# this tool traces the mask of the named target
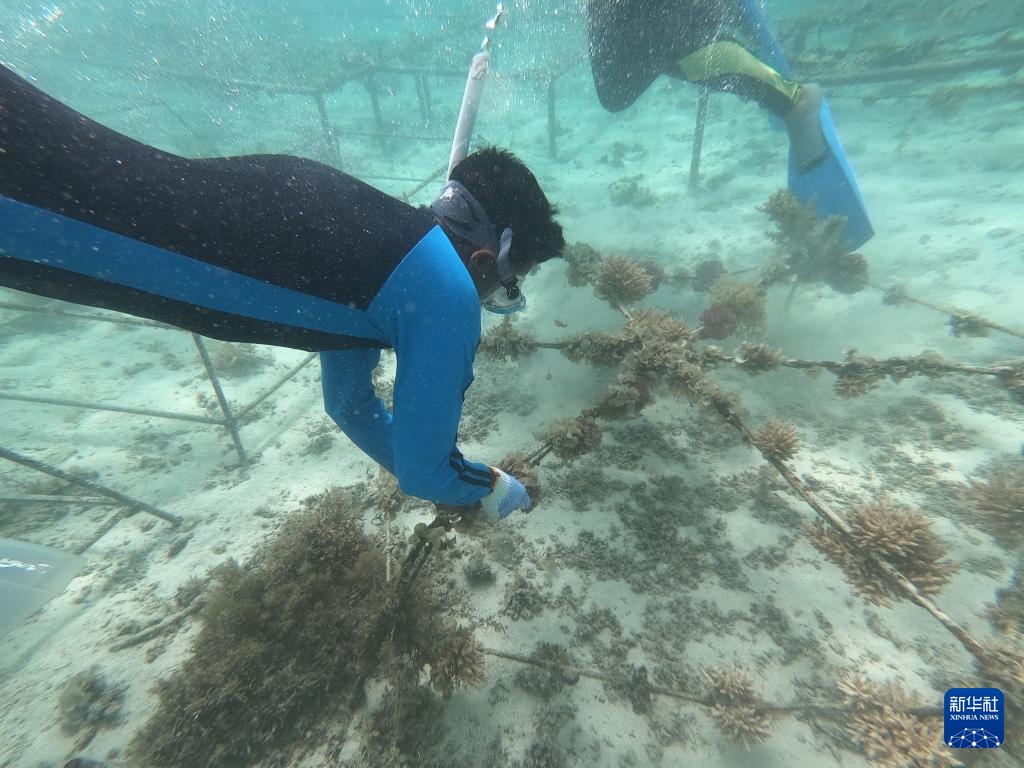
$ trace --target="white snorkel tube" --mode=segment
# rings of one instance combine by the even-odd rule
[[[467,156],[488,72],[490,53],[490,37],[485,35],[479,51],[473,58],[470,66],[454,137],[448,167],[445,179],[449,180],[452,169]],[[498,23],[505,13],[503,3],[498,2],[495,15],[484,24],[485,30],[494,31],[497,27]]]
[[[488,71],[490,55],[490,36],[485,36],[478,52],[471,62],[455,132],[446,177],[446,185],[431,206],[436,218],[456,233],[473,243],[480,244],[493,243],[489,246],[496,251],[500,287],[483,300],[484,309],[499,314],[508,314],[522,310],[526,302],[510,259],[512,230],[506,227],[499,235],[481,206],[459,182],[451,180],[452,170],[467,157]],[[489,31],[494,31],[505,12],[503,3],[498,2],[495,14],[483,26]]]

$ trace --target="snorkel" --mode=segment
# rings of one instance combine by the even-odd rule
[[[496,239],[497,232],[483,208],[462,184],[450,178],[453,169],[467,157],[474,127],[482,98],[490,60],[490,37],[485,35],[479,51],[471,61],[452,145],[446,177],[447,183],[431,206],[435,217],[457,235],[476,245],[484,246],[497,254],[497,268],[501,287],[483,299],[483,307],[490,312],[507,315],[525,308],[525,300],[510,260],[512,230],[506,227]],[[498,2],[495,14],[484,25],[485,30],[494,31],[505,12],[503,3]]]

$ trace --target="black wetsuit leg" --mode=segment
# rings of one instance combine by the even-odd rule
[[[591,65],[598,97],[605,108],[611,111],[621,111],[634,103],[660,74],[683,78],[678,63],[688,55],[717,42],[734,41],[749,45],[745,35],[744,10],[735,0],[588,0],[589,48]],[[716,90],[732,92],[755,101],[776,114],[784,114],[792,104],[791,100],[765,82],[744,74],[722,71],[700,79],[700,83]]]
[[[84,304],[118,310],[172,324],[219,339],[275,344],[313,350],[387,346],[369,335],[360,317],[401,259],[435,225],[432,216],[328,166],[295,157],[268,155],[190,160],[150,147],[102,126],[52,98],[11,71],[0,66],[0,285]],[[333,323],[320,327],[318,311],[338,307]],[[346,317],[355,318],[351,330],[345,328]]]

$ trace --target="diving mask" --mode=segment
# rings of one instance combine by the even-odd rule
[[[510,314],[525,308],[526,300],[519,286],[519,280],[511,264],[510,253],[513,232],[510,228],[505,228],[497,239],[495,228],[481,205],[459,181],[449,181],[431,205],[431,209],[436,219],[452,232],[468,242],[497,254],[497,266],[500,286],[483,299],[482,306],[488,311],[499,314]]]

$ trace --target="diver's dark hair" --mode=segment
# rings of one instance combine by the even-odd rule
[[[513,237],[510,256],[513,263],[524,265],[562,255],[565,244],[561,226],[554,218],[558,208],[549,203],[534,175],[525,164],[510,152],[496,147],[485,147],[470,154],[452,170],[450,178],[461,183],[477,200],[487,213],[499,234],[507,227],[512,229]]]

